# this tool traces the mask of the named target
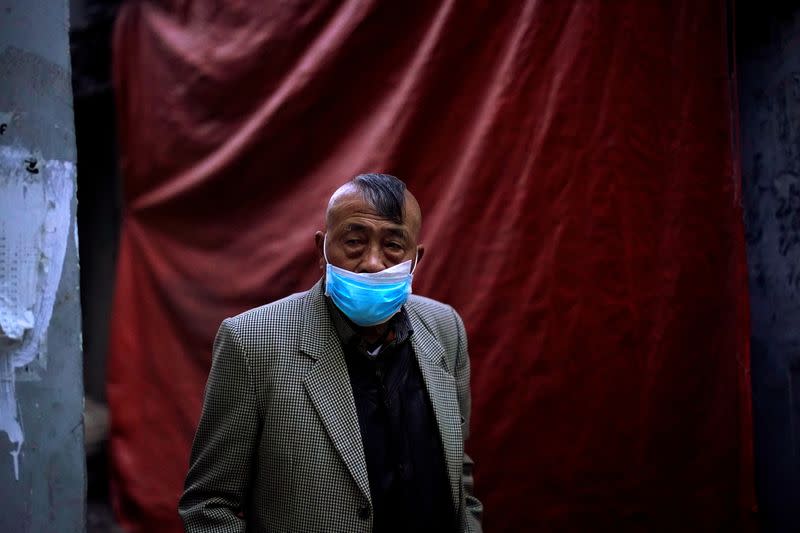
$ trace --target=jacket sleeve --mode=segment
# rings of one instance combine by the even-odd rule
[[[246,531],[246,524],[241,514],[246,503],[252,463],[257,445],[260,421],[247,357],[233,319],[227,319],[221,324],[214,343],[212,365],[206,388],[203,410],[192,448],[189,468],[182,497],[179,502],[178,509],[186,531],[191,533],[214,532],[236,533]]]
[[[462,433],[465,444],[469,435],[471,403],[470,382],[470,367],[467,338],[463,322],[457,312],[453,311],[458,333],[458,346],[454,374],[457,390],[459,406],[462,419]],[[465,530],[471,533],[482,533],[481,521],[483,510],[483,505],[474,495],[473,467],[475,462],[464,452],[462,481],[466,507],[465,511],[466,517]]]

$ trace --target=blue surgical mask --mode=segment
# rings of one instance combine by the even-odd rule
[[[410,260],[376,273],[356,273],[335,266],[327,261],[326,246],[327,234],[323,246],[326,263],[325,295],[330,297],[338,308],[357,325],[366,327],[384,323],[397,313],[410,295],[413,276],[411,271],[412,261]]]

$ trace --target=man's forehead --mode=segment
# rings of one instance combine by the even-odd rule
[[[383,217],[363,193],[351,184],[347,184],[338,189],[331,197],[326,212],[326,222],[328,226],[352,223],[349,219],[361,217],[370,220],[381,221],[382,224],[388,224],[395,228],[410,231],[418,231],[418,227],[421,221],[421,215],[418,204],[409,191],[405,190],[402,219],[400,225],[394,220]]]
[[[396,225],[396,222],[382,216],[371,202],[359,191],[352,191],[332,198],[328,208],[328,218],[342,221],[352,217],[364,217],[372,219],[379,219]]]
[[[337,211],[346,214],[358,211],[369,214],[378,215],[377,211],[370,201],[366,198],[364,194],[356,190],[336,194],[332,197],[328,207],[329,211]]]
[[[409,232],[407,227],[405,224],[399,225],[392,221],[385,219],[381,219],[378,227],[372,224],[366,224],[356,221],[344,221],[342,225],[342,230],[345,232],[370,232],[374,230],[384,233],[399,235],[404,236],[408,236]]]

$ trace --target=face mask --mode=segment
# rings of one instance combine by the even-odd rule
[[[372,326],[384,323],[397,313],[411,293],[411,284],[413,277],[411,270],[412,260],[407,261],[376,273],[355,273],[335,266],[327,261],[326,248],[327,234],[323,246],[323,250],[326,261],[325,295],[330,297],[338,308],[351,320],[359,326]]]

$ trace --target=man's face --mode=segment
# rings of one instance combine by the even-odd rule
[[[357,190],[335,198],[327,214],[327,241],[326,245],[327,259],[333,265],[357,273],[372,273],[380,271],[408,260],[414,260],[417,254],[419,225],[420,220],[419,209],[414,200],[407,195],[405,205],[405,215],[402,225],[379,216],[375,210]],[[322,257],[325,233],[317,232],[316,241],[319,252]],[[320,263],[324,267],[324,257]],[[420,246],[420,256],[423,251]]]

